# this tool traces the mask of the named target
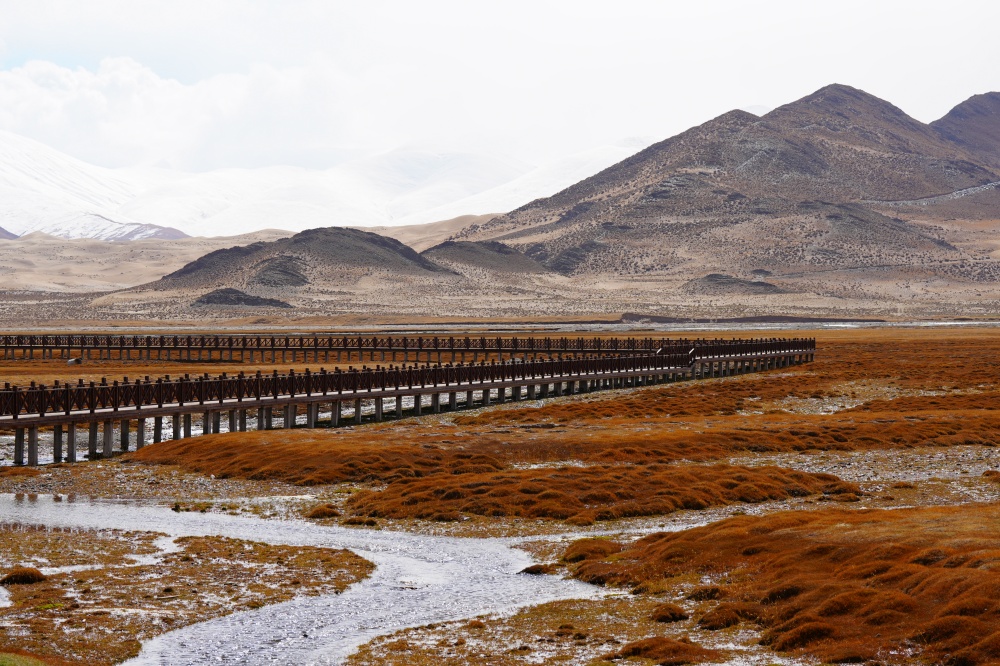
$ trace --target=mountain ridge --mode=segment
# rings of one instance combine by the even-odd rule
[[[202,257],[163,279],[92,300],[91,306],[101,312],[154,312],[163,317],[181,317],[202,296],[243,308],[275,301],[290,304],[295,315],[353,313],[394,317],[565,315],[632,312],[653,317],[692,318],[890,316],[993,315],[1000,310],[1000,172],[980,155],[991,151],[968,137],[1000,135],[992,115],[993,96],[964,103],[939,126],[921,123],[890,103],[852,87],[834,84],[761,115],[734,110],[652,145],[547,197],[533,200],[502,215],[463,219],[468,225],[443,242],[422,242],[422,253],[369,232],[327,226],[278,241],[224,249]],[[426,230],[436,240],[459,222],[450,220]],[[420,230],[409,228],[400,236],[418,242]],[[212,307],[200,305],[203,317]]]
[[[930,126],[944,138],[965,148],[993,167],[1000,168],[1000,92],[992,92],[973,96],[953,108],[942,118],[932,122]]]
[[[457,240],[496,240],[515,246],[559,273],[678,273],[700,264],[706,270],[724,273],[733,260],[744,272],[764,267],[774,248],[762,253],[751,247],[720,262],[711,250],[713,243],[748,243],[747,230],[766,228],[775,233],[774,219],[785,219],[788,245],[798,248],[797,269],[827,267],[831,260],[847,269],[853,261],[844,248],[880,247],[892,255],[894,244],[923,263],[955,261],[960,252],[932,230],[916,226],[872,201],[924,200],[923,215],[940,209],[944,218],[956,204],[944,194],[967,190],[980,199],[1000,202],[995,189],[979,187],[1000,179],[1000,175],[963,146],[948,142],[932,126],[921,123],[886,101],[849,86],[833,84],[759,117],[744,111],[731,111],[656,144],[548,198],[540,199],[453,236]],[[863,250],[874,263],[877,252]],[[649,246],[677,248],[658,252]],[[849,223],[864,218],[865,225]]]

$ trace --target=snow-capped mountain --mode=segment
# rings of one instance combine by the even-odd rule
[[[177,238],[185,235],[176,229],[162,227],[131,219],[118,213],[119,207],[142,192],[149,185],[135,175],[94,166],[68,156],[35,141],[6,132],[0,132],[0,227],[18,236],[37,231],[67,238],[96,238],[106,240],[133,240],[145,238]]]
[[[27,138],[0,131],[0,226],[16,236],[39,231],[58,237],[121,240],[233,235],[276,227],[293,231],[328,226],[387,226],[428,222],[462,215],[505,212],[540,197],[550,195],[572,183],[618,161],[645,145],[627,144],[599,148],[539,167],[503,156],[437,151],[410,147],[320,170],[285,167],[220,170],[195,174],[153,169],[109,169],[88,164]]]

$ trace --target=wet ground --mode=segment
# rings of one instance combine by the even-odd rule
[[[97,529],[155,530],[173,536],[221,536],[277,544],[346,548],[378,565],[374,575],[340,595],[308,597],[211,620],[165,634],[145,644],[141,655],[129,664],[184,664],[215,663],[254,664],[293,663],[337,664],[359,645],[376,636],[412,626],[496,612],[509,612],[521,606],[566,598],[598,597],[600,589],[575,581],[549,576],[528,576],[517,574],[532,562],[528,554],[515,548],[516,541],[457,539],[335,527],[321,527],[301,521],[274,521],[201,512],[178,513],[154,504],[131,502],[54,501],[51,497],[21,498],[0,495],[0,515],[11,521],[49,526]]]
[[[871,331],[827,352],[838,357],[793,370],[641,390],[619,391],[430,417],[404,430],[347,428],[336,439],[361,442],[366,431],[377,444],[412,444],[415,452],[430,448],[472,450],[476,440],[490,440],[497,453],[519,446],[519,454],[500,460],[507,470],[656,465],[640,458],[644,447],[682,455],[662,458],[669,463],[768,466],[832,475],[861,486],[859,495],[838,500],[820,494],[572,526],[560,520],[463,515],[453,522],[378,518],[376,528],[342,526],[343,517],[306,522],[299,517],[317,503],[328,502],[347,515],[347,500],[357,489],[378,492],[395,481],[383,479],[307,486],[268,478],[218,478],[171,465],[138,464],[124,459],[42,469],[37,475],[14,478],[0,474],[0,491],[22,492],[0,496],[0,517],[25,523],[81,529],[119,529],[161,532],[169,537],[211,535],[275,544],[347,548],[378,565],[373,577],[339,594],[294,600],[195,624],[148,641],[134,663],[246,663],[457,664],[590,663],[614,652],[615,646],[647,635],[689,636],[706,647],[730,650],[733,664],[818,663],[811,659],[775,654],[757,645],[761,632],[746,623],[722,632],[700,631],[695,620],[706,610],[684,599],[683,590],[706,582],[695,576],[672,589],[638,594],[593,587],[561,577],[570,570],[558,561],[569,544],[583,536],[607,536],[624,543],[658,531],[680,531],[742,515],[767,515],[784,510],[807,511],[833,505],[847,510],[996,503],[1000,497],[1000,457],[992,411],[1000,337],[984,330],[967,339],[958,333],[933,347],[934,336],[919,331],[902,354],[885,356],[879,347],[896,332]],[[895,406],[908,400],[924,425],[946,421],[963,442],[963,418],[971,424],[969,438],[981,443],[928,446],[892,438],[915,430]],[[648,622],[650,604],[670,596],[689,609],[691,620],[670,626]],[[762,443],[770,436],[788,450],[754,450],[731,444],[745,424]],[[843,430],[844,444],[821,439],[791,441],[789,430],[822,430],[833,425]],[[617,436],[622,459],[603,459],[594,441]],[[538,561],[554,565],[555,575],[527,576],[516,572]],[[851,412],[869,403],[887,414]],[[895,430],[881,442],[872,439],[891,425]],[[929,365],[941,368],[940,376],[924,377]],[[307,446],[324,446],[323,438],[312,438]],[[122,502],[88,499],[121,496]]]

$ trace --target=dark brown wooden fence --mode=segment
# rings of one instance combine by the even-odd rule
[[[531,399],[685,379],[716,377],[771,369],[812,361],[815,351],[815,339],[796,338],[778,340],[666,341],[654,352],[637,353],[633,347],[618,355],[574,354],[565,357],[493,359],[488,362],[384,366],[298,372],[249,374],[132,380],[43,384],[20,387],[7,384],[0,390],[0,429],[15,430],[14,464],[29,464],[39,464],[39,429],[52,427],[53,460],[75,462],[77,426],[88,425],[88,458],[113,456],[116,427],[122,452],[129,449],[131,423],[136,423],[136,446],[144,445],[147,418],[154,420],[153,442],[162,441],[165,418],[172,421],[170,432],[174,438],[192,436],[192,415],[201,415],[203,434],[219,432],[222,413],[228,416],[229,430],[247,430],[247,413],[256,409],[258,429],[273,428],[273,410],[283,410],[284,428],[294,427],[299,407],[306,407],[307,427],[317,427],[321,402],[331,406],[330,425],[339,425],[342,406],[353,404],[354,423],[362,423],[362,402],[370,403],[372,419],[382,421],[385,400],[395,400],[395,418],[404,417],[404,398],[412,401],[411,414],[420,416],[424,398],[430,397],[432,411],[439,412],[446,397],[449,411],[459,409],[458,393],[464,393],[463,408],[489,405],[495,393],[497,402],[522,399],[522,388]],[[98,425],[103,427],[103,447],[98,451]],[[64,428],[66,437],[66,457],[62,458]]]
[[[649,353],[660,350],[664,353],[683,353],[695,346],[703,347],[731,342],[726,340],[629,338],[451,336],[447,337],[399,336],[265,335],[146,335],[69,334],[65,335],[0,335],[0,352],[6,360],[16,359],[90,357],[123,359],[212,360],[277,360],[279,353],[284,361],[308,360],[330,362],[332,353],[339,362],[342,354],[347,354],[347,360],[385,360],[385,354],[402,354],[402,360],[441,360],[447,353],[452,360],[496,356],[616,355]]]
[[[812,338],[770,341],[734,341],[694,344],[684,352],[615,356],[594,356],[579,358],[415,366],[396,366],[314,372],[262,374],[190,378],[127,380],[97,383],[80,380],[75,384],[35,385],[21,387],[6,385],[0,392],[0,417],[18,418],[23,414],[43,416],[52,413],[90,412],[175,404],[181,407],[193,403],[240,401],[265,397],[339,394],[379,390],[434,386],[444,387],[510,380],[526,380],[577,375],[603,374],[690,367],[706,359],[748,357],[793,353],[808,353],[816,348]],[[675,351],[680,345],[672,344],[664,347]]]

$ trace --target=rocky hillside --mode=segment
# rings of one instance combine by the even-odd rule
[[[974,96],[954,108],[944,117],[931,123],[931,127],[944,139],[963,148],[983,162],[994,168],[1000,168],[1000,93],[992,92]]]
[[[533,274],[548,273],[549,269],[535,260],[510,246],[494,241],[471,242],[467,241],[446,241],[422,252],[421,256],[434,263],[463,275],[474,275]]]
[[[276,241],[252,243],[211,252],[156,281],[101,299],[112,302],[122,298],[130,301],[167,300],[196,303],[200,305],[241,305],[291,301],[301,303],[314,299],[324,300],[362,291],[366,293],[390,292],[403,283],[436,282],[456,277],[445,269],[425,259],[412,249],[394,239],[355,229],[331,227],[323,229],[312,229]],[[241,294],[240,299],[227,298],[235,292]],[[217,292],[226,297],[217,299]]]
[[[560,192],[500,216],[474,221],[443,243],[420,243],[420,254],[400,242],[356,229],[316,229],[288,239],[213,252],[152,284],[94,301],[100,307],[157,300],[177,309],[201,298],[202,308],[289,304],[298,312],[351,312],[485,317],[630,312],[642,315],[678,317],[841,316],[845,313],[872,316],[994,315],[1000,308],[1000,94],[974,96],[934,123],[922,124],[888,102],[848,86],[832,85],[761,116],[735,110],[653,146]]]
[[[456,236],[465,240],[498,240],[517,248],[562,274],[672,275],[689,279],[715,272],[746,277],[755,269],[769,270],[777,275],[822,270],[906,266],[940,272],[954,262],[974,258],[958,249],[943,231],[895,211],[919,201],[923,220],[948,218],[967,196],[985,203],[976,213],[989,219],[1000,217],[1000,195],[992,185],[1000,180],[1000,170],[981,155],[994,149],[977,145],[975,139],[1000,130],[996,117],[977,111],[974,122],[951,121],[936,127],[920,123],[889,103],[849,86],[833,85],[760,117],[735,110],[658,144],[547,199],[541,199]],[[944,124],[952,128],[954,137],[943,131]],[[971,114],[953,112],[948,116],[967,117]]]

